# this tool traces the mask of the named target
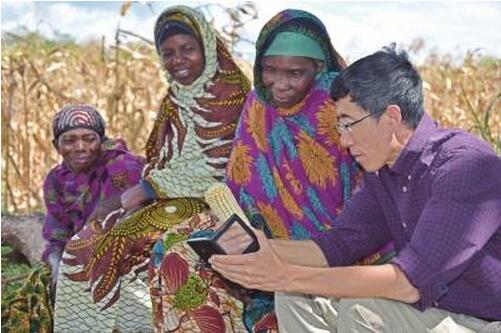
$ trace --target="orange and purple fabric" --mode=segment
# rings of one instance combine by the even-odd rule
[[[88,172],[76,174],[63,162],[51,170],[45,179],[43,187],[44,199],[47,211],[46,218],[43,229],[43,236],[48,242],[43,255],[44,262],[51,252],[57,250],[61,252],[72,236],[82,229],[88,218],[93,212],[100,201],[119,195],[126,189],[138,183],[140,179],[142,169],[144,165],[144,159],[129,152],[124,141],[120,139],[107,139],[102,144],[102,153]]]

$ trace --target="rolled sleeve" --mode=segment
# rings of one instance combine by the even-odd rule
[[[413,305],[422,310],[431,305],[436,300],[440,298],[447,290],[447,286],[441,278],[435,274],[434,270],[430,269],[425,261],[421,259],[419,254],[415,250],[410,247],[407,247],[395,258],[392,261],[393,264],[397,265],[406,276],[412,285],[419,290],[420,296],[420,300]]]
[[[400,268],[420,293],[420,301],[414,305],[421,310],[431,306],[448,292],[448,286],[462,274],[477,254],[485,248],[487,242],[501,226],[501,183],[500,185],[501,174],[497,157],[470,151],[466,154],[461,149],[449,155],[441,165],[434,170],[435,174],[431,189],[431,195],[420,217],[410,241],[392,262]]]

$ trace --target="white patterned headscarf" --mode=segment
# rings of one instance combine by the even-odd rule
[[[98,134],[100,138],[103,138],[105,134],[105,123],[101,115],[92,105],[86,104],[74,104],[72,105],[67,105],[60,109],[55,115],[53,119],[53,133],[54,143],[56,143],[61,134],[69,130],[77,128],[85,128],[93,130]]]

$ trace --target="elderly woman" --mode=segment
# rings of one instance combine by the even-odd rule
[[[250,89],[250,83],[235,64],[224,43],[200,12],[184,6],[169,7],[156,21],[154,32],[157,51],[166,74],[169,89],[161,103],[155,123],[146,146],[147,164],[139,184],[128,189],[121,197],[122,208],[96,218],[68,244],[63,259],[64,265],[58,281],[59,287],[56,301],[55,332],[110,332],[123,331],[146,332],[151,331],[151,303],[143,272],[147,267],[151,246],[165,232],[181,225],[192,216],[207,209],[202,194],[213,184],[223,180],[233,137],[246,96]]]
[[[55,114],[53,121],[53,145],[64,160],[49,172],[44,182],[43,191],[47,214],[43,230],[43,236],[48,241],[42,259],[50,265],[35,268],[23,288],[13,298],[2,314],[3,327],[8,328],[10,332],[31,332],[35,326],[39,332],[52,331],[51,305],[48,295],[50,291],[49,284],[51,275],[54,283],[57,275],[60,259],[66,244],[72,236],[81,230],[87,220],[95,211],[101,201],[117,201],[126,189],[138,183],[144,163],[143,159],[129,152],[124,141],[120,139],[113,140],[105,137],[105,123],[98,111],[92,105],[67,105]]]
[[[70,105],[61,109],[55,116],[53,122],[54,146],[63,159],[62,163],[52,169],[46,177],[43,188],[47,214],[43,230],[43,236],[48,242],[43,255],[43,260],[49,263],[52,268],[53,275],[57,275],[57,267],[63,251],[66,244],[72,236],[82,229],[87,220],[95,210],[99,202],[117,200],[124,191],[134,185],[139,183],[141,172],[144,165],[143,159],[128,152],[125,142],[120,139],[114,140],[108,139],[105,135],[105,124],[100,114],[91,105]]]
[[[329,230],[354,189],[359,171],[352,158],[339,144],[339,135],[335,127],[336,121],[335,105],[329,97],[329,88],[334,77],[346,64],[334,49],[324,25],[312,14],[297,10],[285,10],[274,17],[263,27],[256,44],[256,58],[254,66],[254,90],[248,96],[237,131],[227,169],[227,183],[238,202],[251,221],[262,222],[267,236],[280,239],[308,239]],[[209,327],[211,332],[272,331],[277,329],[273,308],[273,295],[244,289],[228,283],[211,270],[198,263],[198,258],[184,241],[205,222],[208,226],[212,217],[200,214],[197,220],[175,233],[170,231],[163,236],[164,243],[155,246],[155,253],[150,265],[150,287],[153,299],[155,327],[159,332],[197,332]],[[375,258],[385,259],[376,254]]]

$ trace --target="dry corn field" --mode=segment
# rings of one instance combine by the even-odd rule
[[[64,105],[70,103],[93,103],[102,113],[107,123],[107,136],[124,138],[132,151],[141,154],[160,100],[166,88],[154,49],[145,43],[105,49],[98,43],[82,46],[74,46],[33,47],[29,49],[3,47],[2,60],[2,90],[1,94],[2,128],[2,208],[4,212],[24,213],[43,209],[42,186],[44,176],[60,160],[52,145],[51,120],[55,112]],[[427,111],[443,125],[463,128],[484,137],[501,153],[501,100],[501,61],[493,60],[481,65],[474,57],[468,57],[460,67],[441,61],[430,62],[419,68],[425,81],[426,105]],[[250,65],[244,64],[246,73],[250,73]]]

